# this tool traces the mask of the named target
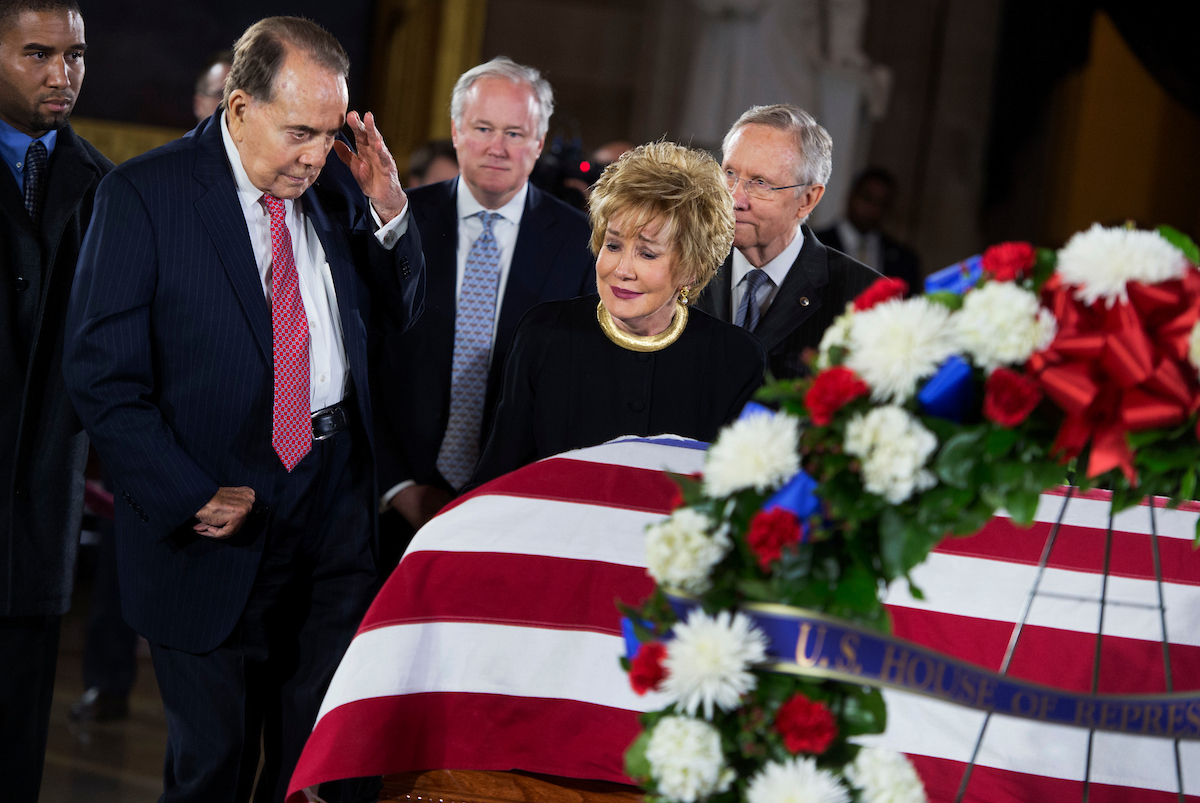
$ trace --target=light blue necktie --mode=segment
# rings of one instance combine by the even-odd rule
[[[758,291],[769,279],[768,275],[763,270],[755,268],[748,272],[743,280],[746,288],[738,309],[736,320],[737,325],[753,332],[760,320],[760,305],[757,298]]]
[[[486,394],[499,276],[499,251],[492,227],[501,214],[483,211],[475,214],[483,223],[483,232],[472,244],[467,257],[456,313],[449,418],[436,463],[438,471],[456,491],[464,486],[473,472],[479,456],[483,408]]]

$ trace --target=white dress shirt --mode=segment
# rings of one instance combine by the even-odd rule
[[[837,224],[836,228],[842,247],[843,252],[882,273],[883,269],[883,252],[882,239],[878,230],[863,235],[849,221],[842,221]]]
[[[761,268],[767,275],[770,280],[759,287],[756,300],[759,305],[760,314],[759,321],[765,315],[790,269],[795,262],[803,246],[804,236],[799,223],[792,241],[782,252]],[[740,321],[734,320],[746,290],[745,277],[754,267],[746,258],[738,248],[732,250],[731,281],[731,300],[730,321],[740,325]]]
[[[304,211],[302,200],[285,200],[285,220],[292,242],[300,292],[309,330],[310,410],[316,411],[338,403],[344,398],[350,371],[345,350],[336,292],[329,264],[314,227]],[[250,181],[223,115],[221,129],[223,140],[237,186],[237,194],[246,222],[261,282],[269,305],[271,300],[272,249],[269,213],[263,199],[264,193]],[[407,229],[407,204],[403,212],[375,233],[382,246],[390,250]],[[372,207],[372,214],[377,224],[381,222]]]

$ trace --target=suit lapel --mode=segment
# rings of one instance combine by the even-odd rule
[[[433,202],[413,211],[414,218],[419,215],[419,228],[427,267],[425,308],[422,317],[422,324],[431,330],[430,342],[445,344],[444,359],[437,362],[446,368],[443,379],[448,389],[450,378],[451,353],[453,348],[456,311],[458,220],[456,193],[457,181],[451,180],[441,184],[434,190],[430,190]]]
[[[732,322],[731,295],[732,251],[702,293],[698,306],[704,311],[725,322]]]
[[[819,242],[806,224],[802,229],[804,237],[802,249],[791,267],[771,305],[754,331],[769,352],[817,311],[822,305],[820,289],[829,282],[827,251]]]
[[[233,286],[259,346],[268,362],[273,359],[273,347],[270,310],[267,304],[243,213],[236,191],[236,184],[226,155],[220,129],[221,117],[214,117],[204,129],[198,132],[197,155],[194,179],[205,188],[194,205],[209,235]]]
[[[554,260],[561,247],[561,236],[555,231],[556,219],[549,211],[542,192],[530,184],[514,250],[505,291],[496,335],[497,355],[502,357],[513,337],[524,312],[541,301],[541,292],[554,266]]]
[[[42,229],[46,242],[53,249],[60,241],[65,227],[78,208],[78,202],[98,175],[99,171],[94,163],[80,147],[69,125],[60,129],[49,173],[49,181],[43,205]]]
[[[358,308],[356,277],[353,258],[344,234],[333,225],[334,209],[327,209],[321,198],[326,197],[331,204],[344,200],[332,192],[327,194],[319,192],[320,178],[317,184],[307,190],[302,197],[304,214],[313,227],[322,246],[334,284],[338,313],[342,329],[344,345],[353,370],[364,365],[365,355],[353,353],[362,340],[353,334],[357,329],[356,319],[351,316]]]

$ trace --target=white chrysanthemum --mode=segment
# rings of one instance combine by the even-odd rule
[[[1050,311],[1041,307],[1036,296],[1013,282],[989,282],[985,285],[966,294],[961,310],[951,316],[952,325],[960,348],[970,354],[975,364],[989,372],[999,366],[1023,364],[1034,352],[1047,348],[1053,340],[1057,330],[1056,320]]]
[[[909,498],[914,491],[924,491],[936,484],[936,477],[923,466],[937,447],[937,438],[904,408],[891,405],[872,409],[866,414],[858,414],[848,423],[844,447],[846,452],[861,458],[864,486],[867,491],[883,497],[893,504],[898,504]]]
[[[933,375],[944,360],[956,352],[948,308],[922,297],[904,300],[894,299],[855,314],[851,325],[850,348],[845,364],[852,369],[871,387],[873,400],[903,403],[911,397],[919,381]]]
[[[724,558],[732,546],[727,525],[723,525],[711,536],[707,533],[714,523],[709,517],[691,508],[679,508],[668,519],[648,526],[645,544],[647,570],[656,582],[662,585],[700,594],[709,587],[711,569]]]
[[[725,711],[736,709],[741,695],[756,688],[756,679],[750,670],[750,665],[763,661],[766,656],[766,638],[745,615],[724,610],[711,617],[698,607],[690,613],[687,622],[674,626],[674,637],[668,644],[667,655],[663,663],[668,673],[661,689],[668,700],[679,704],[681,710],[692,716],[702,705],[705,718],[712,720],[714,705]]]
[[[1200,321],[1193,328],[1189,340],[1189,349],[1188,358],[1192,365],[1200,370]]]
[[[860,750],[855,760],[845,768],[846,778],[862,791],[862,803],[926,803],[927,799],[924,787],[917,773],[907,758],[902,754],[887,750],[867,747]]]
[[[747,803],[850,803],[850,793],[831,772],[818,768],[815,759],[797,757],[781,763],[775,762],[769,763],[751,779],[746,792]]]
[[[725,764],[719,732],[712,725],[696,719],[670,716],[662,719],[656,724],[647,745],[646,756],[659,793],[669,800],[685,803],[693,803],[727,790],[737,775]]]
[[[833,364],[830,355],[831,349],[835,347],[848,348],[852,322],[854,315],[853,302],[848,302],[844,313],[836,318],[824,332],[818,348],[818,354],[817,369],[822,370],[829,367]]]
[[[1118,228],[1107,228],[1094,224],[1088,230],[1074,234],[1058,255],[1056,272],[1065,283],[1076,286],[1075,297],[1088,305],[1102,298],[1110,308],[1116,300],[1127,301],[1127,282],[1152,284],[1182,277],[1188,264],[1184,254],[1156,232]]]
[[[750,487],[763,492],[782,485],[799,471],[799,421],[793,416],[781,413],[772,415],[764,412],[739,419],[723,429],[707,453],[704,471],[704,493],[712,497],[723,497]]]

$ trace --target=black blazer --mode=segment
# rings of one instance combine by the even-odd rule
[[[909,295],[922,293],[922,277],[916,252],[880,231],[883,259],[882,273],[886,276],[903,279],[909,286]],[[836,225],[815,233],[817,238],[829,248],[845,252]]]
[[[489,440],[470,485],[485,482],[543,457],[598,444],[625,435],[675,434],[711,443],[722,426],[737,417],[763,379],[767,359],[761,344],[743,329],[719,321],[701,311],[692,310],[685,329],[675,342],[659,351],[644,353],[629,351],[607,339],[597,320],[598,295],[535,306],[522,320],[505,370],[503,393]]]
[[[802,228],[804,240],[800,253],[788,272],[772,303],[754,331],[767,350],[770,373],[777,379],[794,378],[808,373],[802,358],[804,350],[817,347],[826,329],[846,309],[844,305],[881,276],[876,271],[840,252],[828,248],[819,241],[805,224]],[[697,302],[699,308],[724,321],[732,322],[731,297],[732,253],[722,265]]]
[[[256,576],[269,518],[287,475],[271,444],[273,387],[271,318],[222,137],[219,112],[187,136],[120,165],[99,185],[92,224],[84,241],[68,313],[64,373],[75,406],[114,482],[115,524],[123,612],[130,625],[155,643],[194,653],[210,651],[225,639],[240,616]],[[389,253],[378,244],[368,202],[341,160],[332,153],[317,181],[303,196],[306,213],[322,243],[335,286],[345,351],[354,385],[365,391],[371,303],[377,324],[384,318],[401,328],[418,317],[424,294],[424,270],[417,231],[410,230]],[[188,523],[220,486],[248,486],[256,490],[256,515],[231,539],[220,541],[196,536]],[[367,392],[355,394],[361,421],[372,420]]]
[[[384,491],[407,479],[423,484],[443,484],[435,464],[448,419],[455,326],[458,234],[455,179],[411,190],[409,195],[412,218],[420,232],[429,274],[425,310],[420,321],[404,333],[384,339],[374,386],[377,431],[380,444],[380,487]],[[594,260],[588,248],[590,229],[585,215],[530,185],[515,246],[499,319],[490,367],[481,436],[481,449],[500,393],[503,369],[518,323],[530,308],[544,301],[566,299],[595,291]]]
[[[0,616],[55,615],[67,612],[71,594],[83,496],[87,440],[64,387],[61,365],[65,314],[80,247],[91,216],[96,188],[114,165],[66,125],[60,129],[51,159],[40,227],[35,228],[24,207],[23,194],[8,169],[0,166]]]

